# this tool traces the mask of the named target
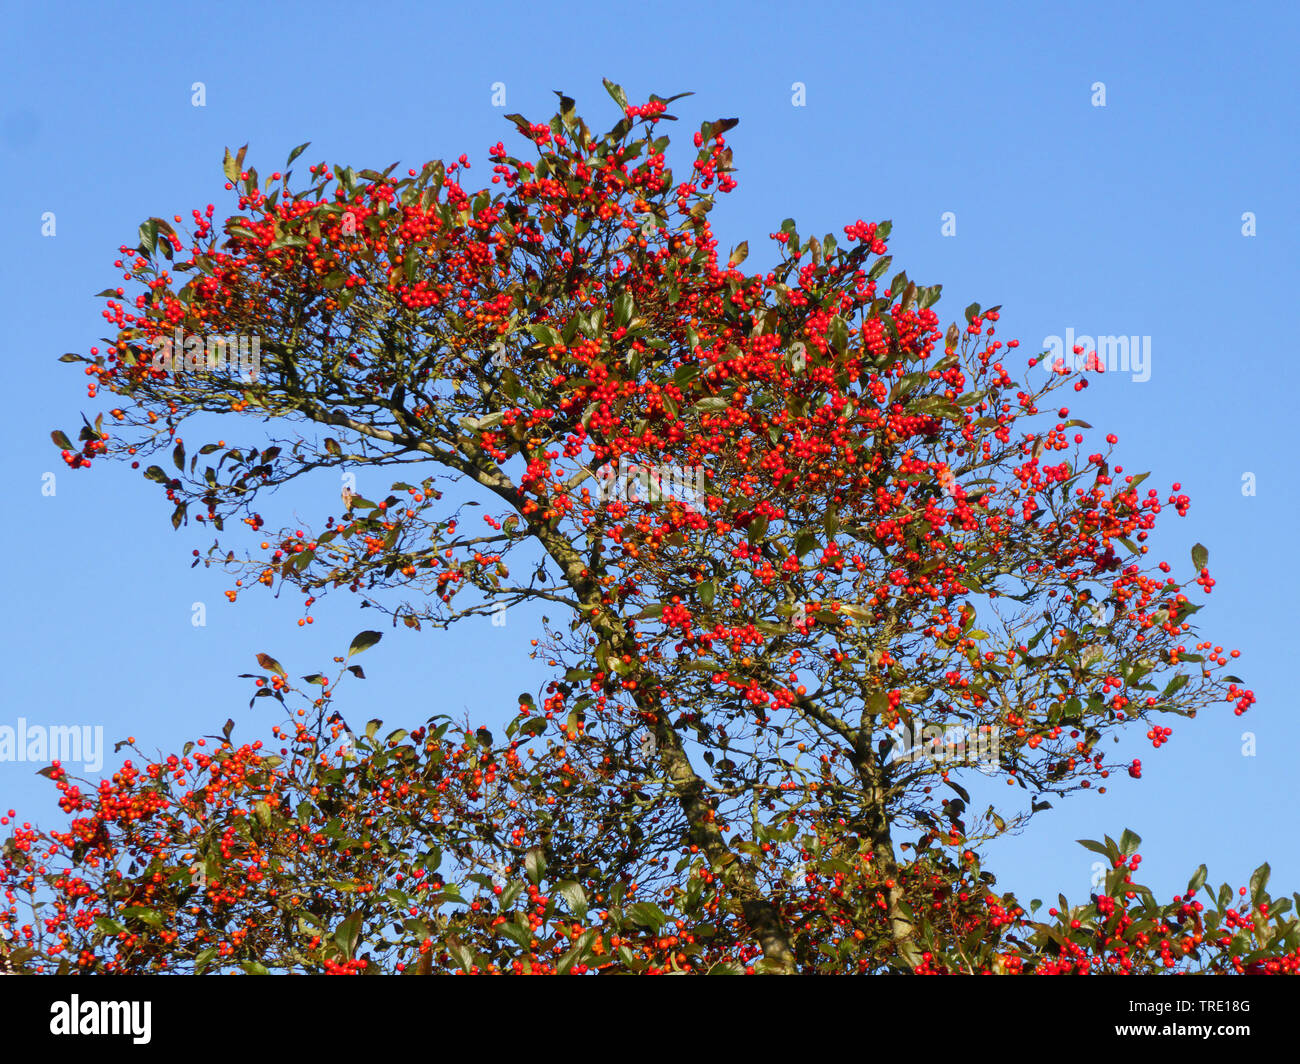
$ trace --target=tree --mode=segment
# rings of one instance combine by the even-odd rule
[[[129,861],[168,877],[201,851],[221,875],[236,853],[194,849],[195,835],[243,838],[272,886],[240,912],[257,951],[199,957],[214,933],[123,957],[117,880],[89,893],[102,904],[77,951],[83,965],[207,964],[274,956],[281,967],[404,963],[418,930],[426,967],[813,970],[998,971],[1297,964],[1300,926],[1267,900],[1260,871],[1248,917],[1219,895],[1209,915],[1185,897],[1165,907],[1131,881],[1137,838],[1093,844],[1114,868],[1095,900],[1038,924],[980,868],[980,845],[1114,772],[1101,743],[1140,720],[1157,748],[1172,731],[1154,720],[1255,701],[1220,646],[1198,636],[1190,587],[1146,559],[1156,516],[1190,506],[1176,483],[1167,499],[1113,462],[1114,436],[1088,454],[1086,430],[1054,393],[1085,388],[1096,354],[1019,385],[1010,374],[1018,343],[994,339],[1001,308],[972,305],[944,332],[933,308],[941,291],[889,271],[887,222],[802,241],[791,219],[774,234],[781,260],[769,273],[744,274],[745,242],[721,265],[707,217],[718,193],[735,188],[726,119],[702,124],[689,177],[675,184],[657,128],[675,97],[633,106],[608,82],[623,117],[595,137],[565,95],[548,125],[509,116],[538,154],[534,163],[492,147],[494,190],[466,191],[467,156],[395,175],[318,163],[301,191],[277,170],[264,190],[241,150],[224,163],[240,212],[218,227],[210,204],[187,236],[154,217],[116,263],[140,293],[104,292],[117,337],[75,360],[121,404],[56,443],[74,468],[102,455],[140,463],[169,450],[174,470],[146,467],[173,505],[172,521],[214,530],[205,564],[228,566],[241,588],[297,586],[306,607],[344,587],[409,628],[438,627],[531,601],[551,611],[535,645],[557,671],[537,702],[525,694],[502,746],[466,724],[458,745],[438,721],[385,743],[342,733],[324,677],[307,725],[287,729],[279,765],[226,735],[218,760],[160,771],[145,787],[165,824],[161,844],[98,812],[90,816],[102,869]],[[408,465],[382,500],[344,490],[343,509],[316,528],[266,532],[259,499],[301,477]],[[174,785],[233,761],[252,782],[225,792],[219,814]],[[421,869],[442,876],[438,904],[488,892],[444,919],[400,887]],[[255,700],[292,691],[284,671],[265,654]],[[316,921],[281,903],[298,875],[311,885]],[[252,549],[222,545],[231,517],[258,533]],[[6,875],[34,890],[40,877],[11,849]],[[186,450],[185,421],[226,438]],[[1211,592],[1207,551],[1196,547],[1194,583]],[[391,941],[378,930],[388,918],[419,922]],[[564,912],[566,948],[540,933]],[[317,889],[343,869],[354,888]],[[230,446],[242,416],[255,438]],[[311,855],[295,874],[286,847]],[[463,527],[479,507],[486,529]],[[322,935],[303,946],[302,922]]]

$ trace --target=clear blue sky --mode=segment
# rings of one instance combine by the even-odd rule
[[[159,491],[116,463],[74,474],[61,465],[47,433],[78,427],[86,378],[54,360],[103,336],[95,292],[118,282],[110,263],[144,217],[234,204],[221,190],[222,147],[250,143],[249,162],[268,173],[301,141],[313,141],[310,157],[377,168],[469,154],[486,183],[486,147],[513,134],[505,112],[546,120],[561,89],[595,125],[615,119],[601,76],[623,83],[632,99],[695,91],[674,107],[684,138],[703,120],[732,115],[739,186],[712,216],[723,248],[750,238],[752,270],[771,262],[766,235],[791,215],[805,234],[835,232],[856,219],[893,219],[892,254],[919,283],[942,282],[944,323],[970,302],[1005,305],[999,332],[1034,352],[1052,334],[1149,336],[1150,379],[1113,372],[1094,382],[1074,409],[1101,430],[1116,433],[1127,470],[1153,470],[1153,485],[1179,480],[1194,502],[1185,520],[1168,513],[1152,552],[1185,567],[1192,542],[1207,544],[1218,585],[1200,617],[1210,638],[1244,652],[1238,668],[1260,700],[1244,719],[1225,709],[1176,726],[1164,749],[1134,744],[1146,775],[1064,803],[994,851],[1000,884],[1028,896],[1087,898],[1092,857],[1072,841],[1131,828],[1143,836],[1147,880],[1172,893],[1201,860],[1235,886],[1267,858],[1276,889],[1300,889],[1295,666],[1296,369],[1290,309],[1300,285],[1298,16],[1296,5],[805,3],[540,4],[234,3],[36,3],[4,12],[0,154],[9,191],[0,201],[4,361],[12,370],[0,440],[8,470],[3,542],[6,606],[0,625],[7,659],[0,723],[103,724],[108,741],[130,734],[166,751],[233,716],[243,735],[265,730],[268,718],[246,708],[254,653],[267,650],[299,675],[321,669],[375,618],[341,595],[319,608],[312,628],[297,628],[298,599],[251,595],[228,607],[221,574],[188,568],[191,549],[208,545],[195,526],[173,533]],[[503,630],[483,620],[453,634],[393,631],[363,659],[370,678],[339,693],[346,715],[410,725],[432,712],[464,712],[499,724],[541,674],[527,671],[528,623],[513,615]],[[54,823],[53,790],[26,764],[0,763],[0,804]],[[192,603],[206,603],[207,627],[191,625]],[[1257,756],[1241,756],[1245,730],[1256,734]],[[57,495],[41,494],[46,471],[57,472]],[[492,106],[493,83],[505,83],[506,108]],[[207,105],[192,107],[193,83],[204,82]],[[1254,212],[1257,236],[1243,236],[1243,213]],[[55,212],[55,236],[41,235],[45,211]],[[940,232],[946,211],[955,212],[956,236]],[[1242,495],[1243,473],[1255,474],[1256,495]],[[794,82],[804,83],[806,106],[793,106]],[[1095,82],[1105,83],[1105,107],[1093,106]]]

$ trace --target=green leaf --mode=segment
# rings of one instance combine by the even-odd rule
[[[349,658],[366,650],[379,642],[383,634],[369,629],[360,633],[353,639],[348,652]]]
[[[942,286],[938,284],[919,288],[917,292],[917,301],[920,309],[927,309],[936,303],[939,299],[941,295]]]
[[[729,257],[728,264],[729,268],[738,266],[745,261],[748,255],[748,242],[746,239],[736,246],[732,251]]]
[[[823,516],[823,528],[829,540],[833,538],[839,530],[839,519],[838,508],[834,506],[829,506],[826,510]]]
[[[51,434],[51,438],[55,445],[63,450],[74,450],[73,444],[64,432],[60,430],[54,430]]]
[[[1107,846],[1102,843],[1092,840],[1081,839],[1076,841],[1085,848],[1100,855],[1110,857],[1111,853]]]
[[[333,936],[334,942],[346,959],[351,959],[359,938],[363,914],[359,911],[351,914],[340,923]]]
[[[499,931],[524,949],[528,949],[532,938],[532,932],[526,927],[514,922],[508,921],[498,926]]]
[[[588,902],[584,889],[575,881],[564,881],[557,885],[555,889],[569,904],[571,910],[578,921],[585,921],[588,908]]]
[[[1208,560],[1208,549],[1199,542],[1192,547],[1191,554],[1193,565],[1198,571],[1206,567]]]
[[[700,368],[698,364],[692,363],[678,367],[674,372],[673,377],[674,384],[681,388],[687,385],[698,376],[700,372]]]
[[[629,918],[637,924],[656,930],[668,921],[667,915],[655,903],[645,902],[638,902],[629,907],[627,911]]]
[[[500,898],[500,905],[503,911],[508,910],[523,891],[523,884],[517,880],[511,880],[504,888]]]
[[[527,327],[527,331],[539,342],[549,347],[557,346],[562,343],[562,336],[553,328],[546,325],[532,325]]]
[[[285,167],[286,171],[290,165],[295,161],[310,144],[312,142],[305,142],[295,148],[290,152],[286,161]]]
[[[830,331],[830,340],[832,348],[836,351],[842,352],[848,349],[848,329],[847,324],[841,316],[835,315],[832,319]]]
[[[628,290],[624,289],[614,301],[614,323],[616,327],[624,327],[631,321],[634,308],[634,303],[632,295]]]
[[[729,400],[724,397],[718,396],[709,396],[696,401],[693,405],[692,409],[703,412],[719,412],[728,409],[730,405]]]
[[[163,917],[153,909],[137,906],[125,908],[121,914],[124,918],[136,919],[158,929],[163,927]]]
[[[140,247],[147,253],[152,254],[155,248],[158,228],[157,224],[152,218],[139,225],[138,232],[140,240]]]
[[[1263,863],[1252,875],[1249,886],[1250,894],[1252,901],[1252,906],[1257,906],[1263,899],[1271,871],[1269,863]]]
[[[622,87],[606,78],[602,78],[602,82],[606,90],[611,97],[620,107],[626,109],[628,105],[627,97]]]
[[[529,849],[525,856],[525,870],[530,882],[536,885],[540,884],[546,868],[546,862],[541,847],[535,846]]]

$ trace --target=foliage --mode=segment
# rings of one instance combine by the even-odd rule
[[[653,850],[638,826],[673,814],[648,782],[617,766],[606,745],[551,721],[542,744],[495,743],[491,734],[436,717],[409,733],[370,721],[354,735],[324,698],[282,682],[277,691],[290,709],[274,734],[286,744],[278,755],[224,733],[188,744],[179,756],[132,759],[99,787],[50,768],[70,821],[67,832],[42,832],[22,824],[5,847],[0,877],[10,907],[0,912],[0,965],[16,971],[426,973],[433,972],[602,973],[751,971],[766,966],[734,899],[742,884],[733,859],[712,867],[696,844]],[[1183,894],[1163,904],[1134,879],[1139,839],[1127,831],[1120,841],[1083,842],[1114,866],[1103,887],[1082,906],[1061,899],[1044,920],[997,892],[969,850],[956,862],[939,847],[918,854],[898,871],[902,903],[918,924],[919,972],[1295,971],[1300,963],[1300,931],[1288,898],[1275,902],[1267,892],[1267,865],[1252,880],[1249,902],[1206,886],[1203,866]],[[865,840],[827,830],[825,817],[814,815],[732,841],[733,851],[760,863],[765,889],[789,932],[800,972],[888,972],[898,961],[887,899],[890,888]]]
[[[845,244],[779,227],[773,270],[746,274],[747,242],[721,263],[706,215],[735,182],[725,119],[700,126],[688,177],[675,183],[658,128],[672,99],[632,106],[607,82],[623,114],[608,133],[594,136],[566,96],[549,124],[509,116],[538,157],[525,162],[494,145],[492,188],[466,190],[467,157],[395,174],[316,163],[305,188],[291,189],[288,163],[264,188],[242,149],[225,162],[240,212],[217,225],[213,205],[194,211],[190,234],[151,218],[116,264],[135,293],[104,292],[116,337],[75,360],[119,405],[56,444],[74,468],[105,456],[146,465],[182,524],[213,530],[213,545],[195,561],[229,568],[240,590],[299,588],[305,608],[344,588],[411,629],[436,628],[531,601],[554,613],[534,645],[557,672],[536,703],[525,697],[504,748],[430,725],[390,744],[362,736],[324,784],[311,777],[336,732],[290,732],[282,766],[227,742],[221,761],[183,767],[201,775],[225,761],[254,767],[262,813],[191,808],[172,769],[150,784],[167,788],[163,854],[123,837],[98,856],[104,875],[131,859],[181,883],[180,838],[246,827],[257,855],[309,853],[299,892],[279,873],[249,906],[251,964],[354,964],[363,939],[377,967],[411,963],[416,932],[440,967],[540,970],[557,961],[547,928],[564,912],[567,968],[831,970],[1070,970],[1127,963],[1141,970],[1166,942],[1174,965],[1221,967],[1295,955],[1293,927],[1218,942],[1240,915],[1184,913],[1129,885],[1046,926],[992,891],[977,851],[1065,796],[1142,766],[1108,761],[1101,744],[1141,721],[1157,749],[1173,732],[1154,720],[1255,701],[1223,649],[1193,627],[1192,583],[1212,591],[1206,549],[1196,546],[1189,580],[1148,559],[1148,537],[1162,511],[1190,507],[1176,482],[1166,497],[1115,462],[1115,435],[1094,444],[1056,393],[1085,390],[1097,358],[1019,384],[1012,375],[1018,343],[995,338],[1001,308],[972,304],[944,331],[934,308],[941,290],[889,272],[889,223],[845,225]],[[278,487],[342,471],[374,481],[386,466],[405,467],[381,499],[351,490],[317,528],[271,528],[262,510]],[[433,852],[455,854],[456,874],[432,898],[454,906],[487,860],[532,872],[452,918],[396,885],[442,869]],[[192,964],[215,943],[177,929],[168,964]],[[202,343],[222,335],[258,359],[207,361]],[[365,907],[320,887],[350,875],[366,885]],[[308,888],[325,911],[315,923],[283,903]],[[376,851],[358,858],[348,793]],[[958,731],[983,752],[974,762],[947,754]],[[256,546],[229,545],[234,517],[255,532]],[[332,805],[299,810],[314,786]],[[289,690],[279,668],[261,696]],[[209,442],[181,439],[186,420]],[[438,778],[438,799],[413,781]],[[99,965],[103,946],[77,944]]]

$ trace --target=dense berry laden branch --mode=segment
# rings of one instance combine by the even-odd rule
[[[0,971],[59,972],[588,973],[759,971],[764,953],[750,941],[755,918],[732,911],[731,888],[693,844],[642,853],[659,804],[610,801],[611,784],[628,783],[634,796],[642,783],[613,765],[608,747],[556,721],[527,741],[496,742],[486,730],[436,717],[411,731],[386,731],[377,719],[352,732],[334,709],[335,689],[351,664],[295,688],[278,662],[263,654],[265,673],[253,677],[286,712],[272,745],[235,740],[232,724],[170,756],[135,755],[101,783],[77,780],[58,765],[46,770],[70,819],[64,831],[1,819],[12,830],[0,856]],[[1212,891],[1202,866],[1183,893],[1164,903],[1136,880],[1139,839],[1126,831],[1119,841],[1085,842],[1111,868],[1089,901],[1033,916],[1011,896],[994,894],[984,877],[933,852],[900,868],[904,902],[915,918],[916,972],[1076,973],[1211,972],[1295,973],[1300,967],[1300,927],[1287,900],[1269,896],[1267,865],[1236,893],[1226,884]],[[796,930],[794,971],[818,973],[885,971],[895,967],[888,905],[868,852],[854,852],[830,816],[807,815],[799,859],[773,894],[785,923]],[[652,866],[679,854],[675,869],[654,880]]]

